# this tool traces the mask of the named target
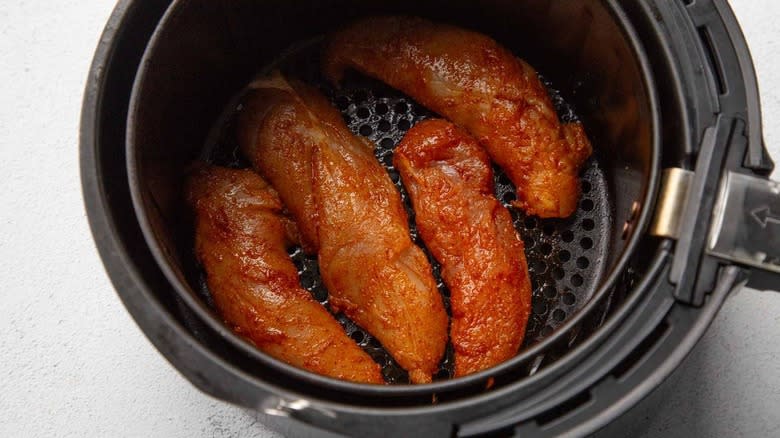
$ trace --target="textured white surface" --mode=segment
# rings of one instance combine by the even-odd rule
[[[35,436],[140,436],[181,437],[271,436],[253,414],[211,399],[196,391],[158,354],[133,323],[112,290],[93,245],[82,205],[78,168],[77,133],[83,86],[93,51],[113,4],[108,1],[3,0],[0,5],[0,142],[0,280],[0,437]],[[780,294],[745,291],[730,299],[704,339],[674,377],[646,402],[660,406],[654,416],[628,425],[640,436],[778,436],[780,428]],[[762,89],[766,140],[775,157],[780,159],[780,60],[779,3],[772,0],[733,0],[733,4],[753,51]]]

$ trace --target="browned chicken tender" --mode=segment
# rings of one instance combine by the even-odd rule
[[[450,122],[439,120],[429,120],[420,123],[409,131],[395,152],[394,163],[411,198],[420,235],[433,255],[441,264],[443,280],[450,290],[452,311],[451,338],[455,353],[455,376],[462,376],[481,371],[506,361],[517,353],[523,341],[531,307],[532,290],[522,241],[515,230],[509,211],[494,198],[493,175],[489,158],[473,137]]]
[[[363,383],[384,384],[378,364],[349,338],[341,326],[328,311],[300,286],[297,271],[286,250],[289,243],[286,237],[281,204],[277,194],[260,176],[249,170],[237,170],[214,167],[202,167],[193,174],[188,185],[188,198],[195,212],[196,234],[196,256],[207,273],[207,283],[218,312],[235,332],[269,355],[295,366],[329,377]]]
[[[346,69],[351,68],[382,81],[407,94],[423,105],[463,127],[476,137],[495,162],[502,167],[518,189],[516,205],[530,214],[545,218],[566,217],[575,212],[580,194],[579,171],[591,152],[591,146],[580,123],[561,124],[547,92],[534,69],[487,36],[460,28],[411,17],[380,17],[361,20],[329,37],[323,56],[325,75],[335,83],[340,82]]]
[[[307,241],[316,243],[321,276],[330,294],[330,302],[335,311],[342,311],[352,320],[376,337],[415,383],[430,383],[444,352],[447,340],[447,316],[429,264],[424,254],[410,239],[407,217],[397,190],[374,156],[372,144],[352,135],[339,114],[319,92],[297,82],[288,82],[277,73],[271,78],[256,82],[247,100],[239,129],[242,149],[260,173],[268,177],[302,229],[316,231]]]

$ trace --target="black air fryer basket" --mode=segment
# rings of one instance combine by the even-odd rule
[[[626,411],[667,377],[693,347],[729,294],[744,285],[774,290],[780,286],[780,185],[765,179],[774,167],[762,143],[759,99],[752,63],[743,36],[725,0],[611,0],[384,1],[158,0],[126,1],[118,3],[96,53],[83,107],[81,141],[82,181],[92,230],[107,269],[125,305],[152,342],[185,377],[209,395],[265,413],[268,422],[298,434],[318,430],[358,436],[577,435],[592,433]],[[294,368],[260,352],[232,333],[212,310],[202,276],[192,254],[192,228],[180,193],[188,165],[198,158],[234,168],[247,165],[238,152],[233,125],[242,90],[258,73],[275,67],[319,87],[342,112],[351,130],[377,143],[376,155],[407,199],[392,163],[392,150],[409,128],[432,114],[404,94],[354,73],[338,91],[320,77],[318,54],[322,36],[359,17],[391,14],[417,15],[487,33],[538,68],[562,120],[582,120],[596,150],[582,174],[583,196],[577,213],[568,219],[543,220],[513,211],[516,227],[524,238],[533,284],[533,309],[523,350],[509,362],[474,375],[452,380],[449,354],[432,384],[413,386],[375,339],[346,319],[340,318],[350,336],[379,362],[390,385],[374,386],[337,381]],[[303,286],[326,305],[328,297],[319,280],[316,260],[294,250]],[[514,200],[511,182],[496,169],[496,197],[507,204]],[[439,282],[446,303],[449,291]]]

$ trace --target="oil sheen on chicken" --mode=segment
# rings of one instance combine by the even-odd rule
[[[318,254],[321,276],[330,294],[330,303],[335,311],[340,311],[377,338],[415,383],[429,383],[444,353],[447,340],[447,316],[429,264],[423,252],[411,241],[406,214],[397,190],[374,156],[372,144],[355,136],[349,131],[340,115],[319,92],[296,81],[288,81],[277,73],[268,78],[256,81],[247,97],[239,125],[239,140],[243,150],[258,171],[269,179],[301,227],[304,241]]]
[[[277,194],[260,176],[249,170],[237,170],[215,167],[200,167],[189,180],[188,198],[195,212],[196,234],[196,255],[206,272],[208,285],[218,312],[235,332],[269,355],[295,366],[329,377],[363,383],[384,384],[378,364],[352,341],[332,315],[305,290],[300,287],[297,270],[285,249],[290,243],[286,235],[287,227],[281,214],[282,206]]]
[[[580,123],[561,124],[547,92],[534,69],[487,36],[460,28],[411,17],[379,17],[361,20],[332,35],[327,42],[323,57],[325,75],[336,84],[340,82],[346,70],[351,68],[382,81],[404,92],[423,105],[463,127],[476,137],[494,161],[502,167],[518,189],[515,205],[529,213],[544,218],[568,217],[576,210],[579,197],[579,170],[591,153],[591,146]]]
[[[531,307],[532,290],[522,241],[515,230],[509,211],[495,199],[491,163],[486,153],[468,133],[451,123],[443,120],[427,120],[412,128],[395,151],[394,163],[411,198],[419,231],[427,247],[442,266],[442,278],[450,290],[452,310],[451,338],[455,353],[455,377],[482,371],[514,357],[522,343]]]

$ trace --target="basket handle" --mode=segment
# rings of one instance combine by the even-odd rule
[[[765,179],[745,174],[728,171],[722,182],[719,197],[714,209],[712,225],[707,245],[707,251],[710,255],[742,265],[753,268],[748,286],[764,290],[768,289],[780,290],[780,182]]]

